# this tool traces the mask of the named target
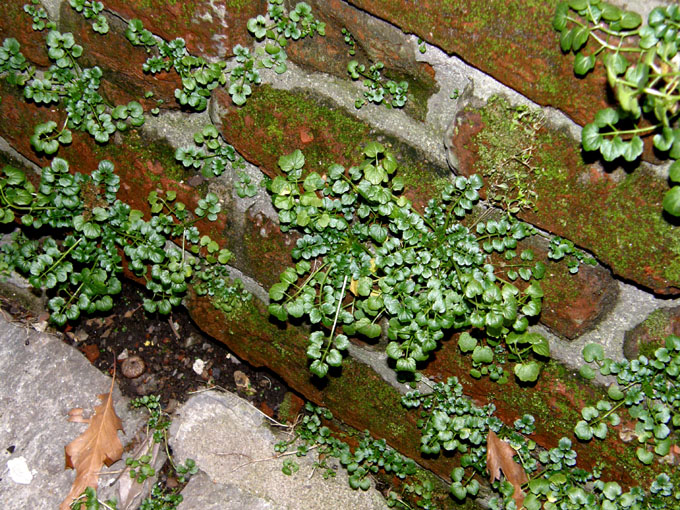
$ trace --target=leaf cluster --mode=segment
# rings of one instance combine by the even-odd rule
[[[451,474],[451,493],[458,501],[477,493],[480,485],[474,476],[485,476],[487,465],[487,449],[486,438],[490,430],[502,435],[516,453],[514,456],[527,474],[529,481],[521,486],[526,495],[522,504],[526,510],[565,510],[580,509],[633,510],[670,508],[680,500],[680,492],[676,490],[667,474],[661,473],[647,491],[639,487],[632,487],[626,493],[617,482],[600,480],[601,469],[597,466],[590,472],[577,467],[577,455],[569,438],[561,438],[556,447],[546,450],[538,448],[535,442],[525,437],[535,430],[535,417],[526,414],[514,422],[515,430],[511,430],[495,416],[493,403],[480,408],[462,394],[462,387],[456,378],[449,378],[446,383],[436,383],[428,395],[416,391],[408,393],[401,399],[405,408],[420,409],[418,424],[422,431],[420,450],[433,456],[444,452],[461,454],[459,467],[454,468]],[[507,480],[493,482],[492,486],[497,495],[489,501],[489,508],[496,510],[518,510],[514,497],[515,487]]]
[[[634,434],[639,445],[636,450],[637,457],[643,464],[652,464],[655,454],[662,457],[669,454],[672,446],[678,444],[677,432],[680,427],[680,337],[669,335],[665,341],[665,346],[656,349],[653,360],[641,355],[635,360],[614,361],[604,357],[604,352],[600,344],[587,344],[583,350],[583,357],[588,364],[581,367],[580,374],[589,380],[595,377],[595,371],[589,364],[596,364],[601,375],[612,375],[616,377],[616,383],[610,385],[607,392],[608,398],[598,401],[596,405],[583,408],[581,412],[583,419],[578,422],[574,430],[575,434],[580,440],[588,441],[595,437],[603,440],[607,435],[610,426],[615,427],[621,423],[620,410],[627,410],[627,415],[635,421]]]
[[[23,9],[33,20],[32,29],[36,31],[41,31],[45,29],[53,29],[57,27],[54,22],[50,21],[47,13],[44,8],[40,4],[40,0],[31,0],[31,3],[24,4]]]
[[[376,104],[384,104],[388,107],[400,108],[404,106],[408,98],[408,82],[404,81],[397,82],[386,78],[381,75],[385,65],[379,61],[369,67],[369,71],[366,71],[366,66],[360,63],[356,60],[352,60],[348,63],[347,70],[352,80],[363,79],[363,84],[366,89],[363,93],[363,97],[355,99],[355,108],[359,109],[368,102]]]
[[[606,162],[621,158],[627,161],[636,161],[643,152],[642,137],[654,134],[653,146],[674,161],[680,157],[680,130],[678,126],[678,102],[677,83],[679,71],[677,55],[680,42],[677,26],[680,19],[680,7],[676,4],[653,8],[644,26],[640,16],[599,0],[572,0],[558,4],[552,26],[559,32],[562,51],[575,53],[574,70],[577,75],[584,75],[593,69],[597,60],[601,58],[606,70],[609,85],[614,93],[619,107],[600,110],[582,132],[582,146],[587,151],[599,151]],[[677,169],[668,175],[672,186],[663,199],[663,210],[672,215],[680,217],[680,173]]]
[[[19,43],[13,39],[6,39],[0,49],[0,72],[8,72],[7,79],[12,83],[23,88],[23,96],[39,105],[61,104],[67,114],[60,128],[55,121],[48,121],[37,125],[31,138],[31,143],[35,150],[49,155],[56,153],[61,144],[70,144],[72,140],[72,130],[88,132],[98,143],[106,143],[114,132],[126,130],[129,126],[138,127],[144,123],[143,110],[138,102],[132,101],[126,105],[110,105],[98,91],[101,84],[102,70],[98,67],[82,69],[76,61],[82,54],[84,48],[76,43],[71,33],[62,33],[56,30],[50,30],[46,37],[49,58],[54,62],[46,72],[40,72],[28,63],[21,53]]]
[[[567,266],[571,274],[577,273],[581,263],[592,266],[596,266],[597,263],[595,259],[577,248],[575,246],[573,242],[567,239],[556,236],[551,238],[549,246],[548,258],[554,260],[560,260],[567,257]]]
[[[227,269],[223,264],[227,264],[226,257],[220,258],[218,255],[218,260],[220,264],[216,264],[196,272],[193,282],[193,288],[198,296],[208,295],[213,306],[222,311],[229,316],[233,315],[243,308],[248,302],[252,300],[252,294],[245,289],[241,280],[237,279],[232,280]]]
[[[444,452],[451,454],[460,453],[460,467],[453,469],[451,492],[458,500],[464,499],[468,494],[474,496],[478,493],[480,485],[478,481],[471,476],[466,476],[466,470],[482,475],[486,468],[486,439],[489,430],[499,431],[503,424],[493,415],[495,408],[491,403],[483,407],[476,406],[470,399],[463,395],[463,388],[454,376],[445,383],[436,383],[428,395],[417,391],[408,392],[402,399],[402,405],[407,408],[421,408],[417,424],[421,431],[421,453],[430,456],[436,456]]]
[[[101,1],[79,0],[69,0],[70,6],[75,10],[83,15],[85,19],[92,19],[92,27],[94,31],[102,35],[108,33],[109,29],[107,18],[102,13],[104,7]]]
[[[529,227],[511,218],[476,223],[476,235],[459,222],[472,210],[482,183],[479,176],[459,177],[446,186],[439,197],[429,202],[424,214],[418,213],[401,193],[404,179],[393,176],[398,166],[395,157],[380,144],[375,142],[365,145],[363,162],[348,169],[336,164],[329,167],[323,176],[313,171],[303,178],[304,156],[299,150],[278,160],[284,174],[267,183],[283,232],[293,228],[303,233],[291,255],[298,264],[285,270],[270,290],[269,312],[280,320],[307,318],[315,330],[310,336],[307,354],[312,361],[310,371],[322,378],[331,366],[339,366],[350,335],[357,334],[374,340],[384,334],[388,337],[387,353],[398,371],[414,373],[418,362],[426,360],[449,329],[478,328],[495,346],[512,332],[518,334],[510,339],[519,361],[524,361],[523,349],[514,348],[521,343],[534,344],[533,338],[522,336],[528,327],[530,318],[540,314],[542,290],[536,281],[523,291],[508,281],[499,281],[487,259],[490,253],[512,251],[520,240],[533,232]],[[534,269],[522,269],[521,276],[528,280],[544,275],[544,265],[535,265]]]
[[[219,176],[230,166],[234,168],[242,168],[244,165],[244,160],[231,145],[225,143],[214,124],[210,124],[202,129],[201,131],[194,134],[195,146],[179,147],[175,152],[175,159],[179,161],[184,167],[189,168],[199,169],[204,177],[208,178]]]
[[[148,58],[143,65],[143,71],[154,74],[173,70],[178,73],[182,81],[182,88],[175,91],[175,96],[180,104],[198,111],[205,110],[212,91],[219,86],[228,86],[228,91],[235,105],[244,105],[252,92],[252,87],[262,82],[257,68],[273,69],[276,73],[281,74],[287,70],[286,62],[287,56],[284,49],[290,39],[297,40],[317,34],[325,35],[325,24],[315,19],[311,12],[311,7],[304,2],[298,3],[292,11],[286,12],[282,0],[271,0],[267,2],[268,9],[266,15],[259,15],[248,20],[247,25],[248,31],[259,41],[264,42],[253,55],[250,49],[238,44],[233,48],[236,65],[229,70],[225,61],[209,62],[202,58],[191,55],[186,48],[184,39],[178,38],[170,42],[154,37],[143,25],[139,19],[130,20],[125,35],[133,45],[143,46],[148,52],[155,51],[155,55]]]
[[[116,198],[120,178],[113,173],[113,164],[103,160],[90,176],[69,172],[68,162],[56,157],[50,166],[42,169],[39,187],[35,187],[20,170],[5,166],[0,183],[0,223],[10,223],[19,218],[25,230],[13,234],[13,241],[2,247],[2,257],[7,266],[27,276],[33,287],[48,290],[52,296],[48,303],[52,322],[62,326],[68,320],[76,320],[80,314],[111,310],[113,303],[112,296],[120,292],[121,284],[117,275],[122,271],[121,251],[126,256],[129,270],[144,279],[152,297],[143,300],[146,312],[168,314],[173,306],[179,305],[194,272],[222,276],[222,272],[214,273],[213,267],[223,265],[230,255],[207,236],[201,236],[194,224],[201,217],[214,221],[220,208],[216,195],[210,194],[201,200],[192,217],[181,202],[175,202],[176,194],[171,191],[165,193],[151,192],[148,199],[152,215],[149,221],[143,220],[143,213]],[[215,281],[212,285],[222,297],[229,295],[228,284]],[[173,239],[182,239],[182,248],[165,246]],[[232,291],[241,299],[245,299],[243,289]],[[38,237],[41,230],[50,232],[46,237]],[[200,256],[191,256],[187,251]]]
[[[305,455],[313,448],[318,450],[320,458],[336,458],[347,471],[349,476],[349,484],[351,488],[356,489],[368,490],[371,485],[370,480],[372,476],[380,471],[389,473],[401,479],[405,478],[416,473],[416,463],[411,459],[404,457],[386,444],[384,439],[377,440],[372,438],[366,430],[353,452],[347,443],[335,437],[329,428],[323,424],[323,420],[331,420],[333,416],[328,410],[314,405],[308,402],[305,406],[306,415],[302,419],[295,429],[295,436],[290,440],[276,444],[276,452],[285,453],[292,447],[296,448],[295,452],[298,457]],[[289,463],[283,467],[283,472],[289,475],[298,470]],[[332,476],[325,460],[321,460],[320,465],[327,470],[326,476]]]

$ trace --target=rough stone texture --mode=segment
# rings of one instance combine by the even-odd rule
[[[324,479],[320,470],[315,470],[314,466],[317,456],[314,451],[305,457],[295,459],[300,465],[300,470],[289,477],[281,472],[282,459],[275,458],[274,444],[287,437],[281,430],[277,433],[270,428],[262,413],[234,394],[208,392],[191,397],[176,413],[170,431],[172,437],[171,445],[177,458],[192,457],[207,476],[192,483],[208,488],[209,500],[203,496],[196,500],[189,495],[204,492],[193,487],[179,508],[183,510],[204,509],[203,502],[222,502],[220,508],[239,510],[243,508],[282,510],[312,509],[317,510],[334,510],[338,508],[354,508],[358,510],[388,509],[382,497],[373,487],[366,492],[352,490],[348,485],[346,472],[340,469],[336,477]]]
[[[541,171],[540,178],[533,178],[527,185],[536,193],[535,210],[526,210],[519,213],[519,217],[547,231],[571,240],[592,253],[618,276],[635,282],[658,293],[674,295],[680,294],[680,246],[676,229],[662,215],[661,199],[668,185],[643,167],[630,174],[620,171],[607,173],[593,164],[584,163],[579,145],[556,129],[544,126],[539,132],[538,142],[539,146],[533,165]],[[487,125],[484,120],[485,109],[466,109],[456,120],[452,142],[459,164],[458,170],[465,175],[476,173],[484,174],[486,169],[479,163],[480,141],[481,134],[493,134],[498,125]],[[495,177],[485,183],[497,182]]]
[[[51,63],[47,55],[44,38],[45,38],[45,32],[38,32],[33,30],[31,17],[26,14],[23,9],[24,2],[16,1],[6,1],[0,3],[0,34],[2,34],[2,41],[6,38],[14,38],[20,43],[22,52],[26,58],[32,61],[39,67],[48,67]]]
[[[213,481],[204,472],[200,472],[193,477],[182,491],[183,502],[178,506],[178,510],[241,510],[245,509],[252,510],[286,510],[284,506],[265,498],[257,496],[240,488],[234,484],[226,483],[217,483]]]
[[[415,1],[409,0],[385,0],[378,2],[367,0],[350,0],[350,3],[401,28],[405,33],[413,33],[450,54],[455,54],[471,65],[485,72],[539,104],[559,108],[581,125],[591,120],[594,111],[607,105],[605,78],[599,63],[595,72],[577,80],[573,72],[573,57],[565,57],[559,49],[559,34],[553,30],[551,23],[557,0],[530,3],[520,0],[493,0],[482,2],[471,0],[459,0],[444,3],[432,0]]]
[[[437,88],[432,67],[426,63],[416,61],[411,41],[395,26],[373,17],[341,0],[316,0],[309,2],[317,18],[326,23],[326,37],[307,38],[299,44],[291,45],[287,52],[294,62],[307,68],[347,79],[347,63],[353,59],[366,66],[367,70],[374,63],[380,61],[386,66],[382,73],[386,78],[398,81],[406,78],[409,83],[409,101],[404,108],[407,113],[422,120],[426,112],[427,99]],[[345,42],[341,29],[350,27],[355,44],[355,55],[349,55],[350,46]]]
[[[136,18],[142,21],[146,29],[168,41],[181,37],[185,40],[189,53],[200,54],[207,58],[225,58],[233,55],[232,49],[236,44],[251,45],[252,39],[246,28],[247,20],[266,11],[266,0],[199,0],[188,2],[153,0],[111,0],[106,3],[106,8],[127,20]]]
[[[103,72],[102,90],[112,104],[126,104],[133,100],[140,102],[146,111],[157,106],[161,108],[178,108],[174,93],[175,89],[181,88],[181,80],[175,71],[153,74],[144,72],[142,66],[148,57],[156,55],[148,52],[142,46],[133,46],[124,35],[127,25],[117,17],[107,16],[110,29],[105,36],[92,31],[90,22],[74,10],[65,1],[62,5],[60,20],[60,30],[71,32],[84,49],[83,54],[79,59],[80,66],[86,67],[99,66]],[[153,97],[145,100],[144,95],[148,91],[153,92]]]
[[[487,98],[504,87],[478,70],[456,63],[436,47],[418,55],[414,36],[399,36],[399,30],[340,1],[316,2],[317,14],[328,22],[328,38],[291,44],[287,50],[294,62],[333,74],[310,73],[294,65],[282,76],[262,71],[263,80],[272,85],[256,87],[245,108],[236,108],[224,89],[215,90],[209,114],[227,140],[257,167],[247,167],[250,176],[278,174],[277,157],[301,147],[309,170],[323,171],[330,162],[357,164],[361,145],[374,139],[391,146],[399,159],[409,197],[419,209],[450,176],[441,137],[442,129],[471,96]],[[656,292],[678,293],[678,230],[661,221],[659,199],[667,185],[637,169],[631,176],[584,165],[577,147],[578,127],[564,122],[564,133],[554,131],[542,142],[542,163],[551,170],[536,184],[545,217],[529,213],[523,217],[592,251],[605,266]],[[541,103],[557,106],[582,123],[603,103],[605,91],[601,69],[581,81],[573,78],[571,57],[562,57],[549,22],[556,2],[442,2],[351,2],[377,14],[470,62]],[[479,403],[496,402],[507,424],[526,411],[540,417],[539,442],[551,448],[562,435],[570,436],[581,404],[597,397],[597,390],[568,376],[581,363],[580,350],[587,340],[602,343],[608,356],[620,357],[622,334],[656,308],[670,304],[622,282],[616,306],[606,313],[616,291],[606,270],[582,268],[577,277],[555,286],[565,267],[549,264],[543,322],[562,337],[579,336],[570,343],[549,335],[553,357],[565,363],[567,370],[552,362],[535,388],[499,387],[469,378],[467,361],[460,362],[454,339],[446,342],[426,371],[437,379],[456,374]],[[105,148],[86,135],[75,132],[72,146],[59,148],[58,156],[68,158],[74,171],[89,173],[101,159],[112,159],[124,185],[119,197],[146,213],[146,194],[154,188],[173,189],[191,209],[206,188],[219,194],[227,220],[198,226],[236,253],[235,267],[251,278],[266,302],[266,289],[290,262],[289,249],[294,237],[281,235],[264,192],[253,202],[236,200],[233,191],[234,174],[207,181],[174,162],[173,148],[190,142],[196,126],[187,114],[176,111],[148,121],[157,125],[117,135]],[[373,356],[370,368],[356,345],[339,374],[322,383],[309,377],[304,328],[274,322],[259,301],[239,317],[226,318],[206,301],[188,299],[188,307],[199,326],[255,365],[270,367],[306,397],[333,410],[334,414],[358,429],[367,429],[411,457],[419,458],[419,436],[415,413],[405,413],[399,403],[401,389],[382,354]],[[160,98],[171,94],[178,79],[171,72],[162,84],[139,70],[145,51],[128,46],[122,35],[125,25],[116,18],[141,18],[149,29],[167,39],[185,36],[190,51],[209,58],[229,56],[233,43],[252,44],[244,20],[266,9],[264,0],[250,2],[202,0],[197,3],[116,0],[108,3],[112,32],[102,38],[62,3],[62,23],[85,43],[84,63],[105,67],[104,95],[116,101],[126,101],[151,88]],[[359,58],[384,60],[390,69],[416,76],[420,95],[411,99],[419,109],[436,88],[428,78],[433,73],[440,90],[429,99],[430,112],[390,110],[372,104],[356,111],[351,104],[361,93],[361,83],[348,82],[342,59],[347,49],[339,31],[345,23],[356,36]],[[34,153],[27,139],[36,124],[52,118],[61,125],[65,112],[27,103],[3,81],[0,85],[1,135],[17,152],[42,167],[50,160]],[[31,60],[46,63],[41,34],[33,34],[11,4],[0,6],[0,28],[24,41]],[[612,460],[607,472],[640,473],[640,480],[649,479],[650,472],[629,461],[608,442],[601,448],[594,443],[580,450],[587,464],[597,458]],[[484,126],[473,119],[474,126],[463,124],[453,142],[460,141],[468,128],[466,144],[449,144],[468,169],[475,169],[474,135]],[[456,459],[418,459],[428,468],[447,478]],[[194,494],[216,495],[215,486],[191,485]],[[244,506],[268,501],[231,493]],[[464,93],[457,103],[448,96],[457,87]],[[222,11],[227,27],[214,22]]]
[[[655,349],[664,346],[664,341],[667,336],[672,334],[680,336],[680,307],[667,308],[657,309],[649,315],[639,324],[625,334],[624,341],[623,351],[627,359],[634,359],[641,355],[653,358]]]
[[[83,424],[67,422],[68,410],[77,407],[83,407],[89,416],[95,405],[99,405],[98,394],[109,393],[112,380],[97,370],[75,349],[65,344],[55,336],[32,329],[30,325],[13,325],[0,316],[0,446],[1,450],[0,483],[0,500],[6,510],[23,510],[27,508],[57,508],[68,493],[75,477],[75,472],[64,468],[64,447],[87,428]],[[123,422],[125,433],[118,433],[125,446],[145,422],[143,412],[131,411],[115,385],[114,396],[116,412]],[[27,484],[16,483],[9,475],[7,461],[24,457],[33,479]],[[107,495],[104,480],[114,481],[114,476],[102,478],[101,489]],[[122,461],[103,471],[122,469]]]

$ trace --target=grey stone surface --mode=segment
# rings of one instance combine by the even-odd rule
[[[200,471],[196,476],[192,478],[182,492],[184,500],[179,506],[179,510],[193,509],[208,510],[285,510],[285,507],[267,499],[257,496],[242,489],[238,485],[227,483],[217,483],[212,481],[208,475]]]
[[[584,363],[581,352],[584,346],[590,343],[596,343],[602,345],[606,357],[616,360],[624,360],[623,346],[625,333],[637,325],[656,309],[678,306],[680,299],[666,299],[658,298],[651,294],[632,285],[619,281],[619,291],[616,304],[594,329],[569,342],[562,341],[550,333],[546,328],[539,326],[532,328],[544,335],[549,339],[552,357],[562,363],[568,368],[577,371]],[[598,375],[598,381],[602,383],[611,382]]]
[[[195,479],[187,485],[184,502],[180,506],[180,510],[196,510],[207,508],[202,504],[212,504],[208,508],[218,508],[214,502],[222,502],[221,508],[256,508],[282,510],[331,510],[351,508],[358,510],[375,510],[388,508],[382,497],[373,487],[366,492],[351,490],[345,472],[341,469],[336,477],[324,479],[320,471],[314,469],[315,456],[312,451],[307,457],[294,458],[300,465],[299,471],[288,477],[281,472],[282,459],[275,457],[274,445],[282,439],[282,432],[272,430],[263,414],[235,394],[211,392],[194,395],[176,412],[171,429],[171,445],[176,459],[193,458],[205,476]],[[230,496],[247,503],[240,506],[226,506]],[[202,494],[201,499],[194,499],[193,494]]]
[[[92,366],[81,353],[64,343],[56,336],[38,331],[27,324],[18,325],[10,323],[0,314],[0,500],[3,510],[13,510],[57,508],[68,493],[75,477],[75,471],[65,469],[64,447],[83,432],[87,428],[84,424],[67,422],[68,410],[77,407],[84,407],[87,417],[98,403],[97,394],[108,393],[112,380]],[[115,387],[114,394],[116,412],[123,422],[126,434],[118,433],[124,446],[144,422],[143,414],[128,410],[127,402]],[[115,476],[102,476],[102,487],[114,480]],[[30,475],[16,471],[24,463]],[[110,470],[121,469],[115,463]]]

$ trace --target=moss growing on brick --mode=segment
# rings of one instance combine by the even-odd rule
[[[537,171],[529,172],[523,182],[529,192],[534,196],[535,210],[520,211],[520,217],[548,231],[569,239],[592,253],[615,273],[661,293],[680,293],[680,229],[663,218],[661,203],[667,184],[642,167],[629,174],[610,175],[584,162],[579,143],[561,132],[544,126],[537,132],[532,144],[535,148],[531,164]],[[507,134],[516,119],[517,112],[496,99],[478,111],[482,119],[481,129],[471,136],[468,143],[460,142],[469,153],[467,159],[472,162],[465,172],[477,172],[490,177],[491,185],[500,185],[514,178],[514,170],[510,167],[508,176],[503,165],[492,166],[499,157],[503,161],[505,157],[496,154],[507,144],[508,154],[515,154],[522,148],[512,136],[508,139]]]

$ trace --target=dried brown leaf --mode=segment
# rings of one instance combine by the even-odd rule
[[[143,494],[145,485],[148,487],[152,482],[152,478],[147,478],[143,483],[139,483],[136,478],[130,476],[132,466],[126,466],[119,478],[118,483],[118,493],[119,497],[118,510],[132,510],[138,508]],[[144,455],[151,451],[151,461],[148,463],[156,469],[161,467],[163,459],[159,459],[159,455],[161,455],[160,444],[153,441],[153,434],[148,434],[139,446],[135,450],[131,458],[138,460]]]
[[[68,510],[72,502],[88,487],[97,488],[99,473],[104,463],[109,466],[121,458],[123,451],[123,447],[116,431],[122,430],[122,422],[115,412],[113,405],[113,382],[112,380],[111,392],[99,395],[102,404],[96,406],[93,416],[89,418],[84,418],[82,408],[75,408],[70,411],[68,420],[72,422],[89,423],[88,429],[65,447],[66,467],[76,469],[76,477],[69,493],[60,506],[60,510]]]
[[[489,430],[487,441],[487,468],[492,482],[501,479],[500,472],[502,471],[507,481],[513,485],[514,489],[513,497],[518,509],[522,508],[525,495],[520,487],[529,480],[522,466],[513,460],[513,458],[516,452],[508,442],[502,440],[491,430]]]

